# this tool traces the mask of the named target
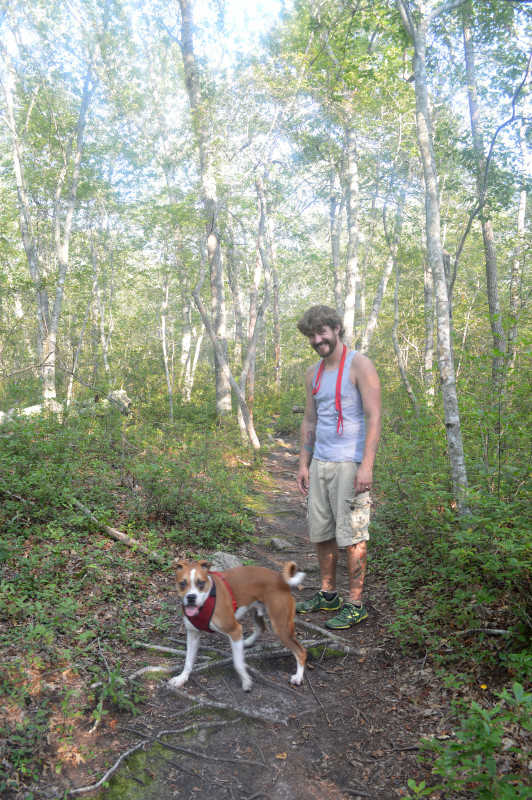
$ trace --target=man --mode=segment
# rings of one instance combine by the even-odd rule
[[[367,618],[367,613],[361,601],[366,569],[368,532],[371,502],[369,497],[373,476],[373,468],[381,433],[381,410],[380,383],[373,363],[364,355],[348,349],[342,342],[344,329],[336,310],[320,304],[307,310],[298,324],[298,328],[308,339],[309,343],[321,358],[320,362],[311,366],[306,372],[306,405],[301,428],[301,446],[297,483],[299,491],[308,497],[308,516],[310,539],[315,543],[321,576],[321,589],[310,600],[297,603],[296,612],[303,613],[318,611],[339,611],[325,623],[330,630],[349,628]],[[336,591],[336,574],[339,548],[346,548],[349,585],[349,599],[343,603]]]

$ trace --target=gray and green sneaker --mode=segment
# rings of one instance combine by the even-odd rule
[[[346,601],[343,605],[338,614],[324,623],[326,627],[333,630],[346,629],[355,625],[366,619],[368,616],[367,612],[362,604],[360,608],[350,602]]]
[[[320,589],[312,598],[307,601],[303,601],[296,603],[296,613],[304,614],[317,611],[336,611],[341,607],[342,601],[338,594],[330,601],[325,598],[322,591]]]

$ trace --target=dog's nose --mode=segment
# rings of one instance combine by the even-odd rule
[[[186,595],[186,599],[189,604],[195,604],[196,598],[196,594],[194,593],[190,593]]]

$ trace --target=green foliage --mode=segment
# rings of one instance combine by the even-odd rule
[[[457,517],[451,493],[449,469],[441,430],[427,416],[419,420],[387,420],[377,468],[378,487],[387,501],[379,510],[374,527],[372,552],[386,571],[398,607],[394,630],[410,645],[429,648],[437,663],[455,669],[473,657],[477,664],[500,665],[501,661],[511,668],[514,675],[524,680],[531,679],[529,660],[517,656],[512,662],[508,653],[520,654],[529,648],[530,633],[532,548],[529,533],[531,523],[529,499],[525,492],[510,493],[509,471],[501,469],[501,480],[494,483],[492,477],[485,478],[479,468],[477,487],[470,494],[471,514],[462,519]],[[508,631],[507,635],[491,636],[482,632],[485,628]],[[513,451],[506,456],[521,471],[518,452]]]
[[[135,473],[144,490],[137,513],[161,520],[169,530],[167,537],[171,542],[195,547],[215,547],[220,543],[240,542],[254,529],[242,509],[244,484],[237,474],[229,471],[213,458],[209,446],[201,452],[189,455],[189,460],[176,461],[171,453],[154,455],[150,459],[137,462]]]
[[[80,716],[96,722],[113,708],[135,714],[141,699],[126,680],[116,650],[146,636],[145,614],[149,615],[149,633],[165,632],[175,608],[155,592],[152,577],[157,568],[142,555],[106,539],[70,502],[76,497],[100,519],[124,531],[170,559],[177,553],[235,545],[253,530],[243,505],[250,490],[250,472],[234,454],[241,452],[238,435],[232,426],[206,425],[209,416],[197,411],[170,425],[158,418],[135,422],[115,413],[68,417],[62,425],[54,417],[17,420],[0,429],[0,531],[0,737],[3,741],[0,791],[37,775],[44,738],[51,736],[68,753],[73,745],[73,731]],[[59,671],[76,676],[58,698],[56,687],[49,687],[44,676]],[[94,691],[85,686],[81,674],[99,685]]]
[[[301,387],[293,387],[282,396],[279,406],[279,412],[275,422],[275,431],[278,436],[298,436],[301,425],[302,417],[302,413],[293,413],[293,407],[296,406],[304,408],[305,404],[305,395],[304,384],[302,380]]]
[[[39,767],[41,762],[39,755],[42,740],[48,731],[50,710],[46,701],[39,707],[33,707],[24,719],[13,726],[0,724],[0,792],[18,789],[19,779],[26,780],[37,780]],[[25,694],[27,700],[31,705],[31,698]]]
[[[532,694],[525,692],[521,684],[514,682],[511,692],[505,690],[499,694],[500,701],[491,708],[485,708],[476,702],[472,703],[458,730],[455,741],[440,742],[433,740],[427,742],[426,749],[437,755],[433,767],[433,773],[445,781],[430,790],[424,790],[424,783],[417,787],[413,781],[409,781],[409,786],[415,793],[405,800],[427,795],[436,788],[449,792],[464,792],[473,800],[523,800],[531,796],[532,787],[528,773],[527,755],[518,744],[519,737],[532,731]],[[515,772],[509,773],[507,767],[502,766],[511,760]]]

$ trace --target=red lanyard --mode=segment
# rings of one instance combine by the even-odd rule
[[[337,421],[337,433],[340,437],[343,433],[343,418],[341,406],[341,385],[344,366],[346,357],[347,349],[346,345],[343,345],[343,349],[337,377],[335,399],[335,410]],[[325,363],[322,358],[317,372],[314,386],[312,392],[315,396],[319,390],[321,384],[321,380],[325,367]]]

